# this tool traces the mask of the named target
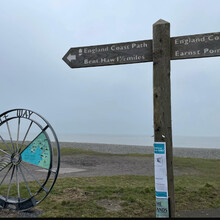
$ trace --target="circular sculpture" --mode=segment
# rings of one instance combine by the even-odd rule
[[[23,210],[27,210],[39,204],[49,193],[54,185],[58,175],[60,163],[60,151],[58,139],[51,125],[40,115],[30,110],[24,109],[12,109],[0,115],[0,207],[4,209]]]

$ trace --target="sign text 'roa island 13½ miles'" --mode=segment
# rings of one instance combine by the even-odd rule
[[[145,62],[149,62],[153,60],[152,55],[152,40],[145,40],[141,41],[127,42],[121,43],[92,46],[84,47],[70,48],[70,50],[64,55],[63,60],[72,68],[99,66],[113,65],[122,64],[136,63]]]

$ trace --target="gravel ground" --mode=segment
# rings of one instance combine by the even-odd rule
[[[70,147],[88,150],[92,150],[94,151],[107,153],[118,154],[138,153],[143,154],[153,154],[154,152],[153,147],[151,146],[130,145],[122,145],[110,144],[84,143],[80,143],[72,142],[74,143],[68,142],[60,142],[60,146],[63,147]],[[220,149],[208,148],[188,148],[174,147],[173,150],[173,156],[182,157],[202,158],[211,159],[220,159]]]
[[[115,154],[119,154],[119,155],[104,156],[98,155],[90,155],[82,154],[84,155],[62,156],[61,159],[61,163],[60,170],[58,178],[69,177],[77,177],[100,176],[125,175],[154,175],[153,161],[153,157],[124,156],[120,156],[120,154],[135,153],[148,154],[153,154],[153,147],[139,146],[121,145],[78,143],[60,142],[61,147],[67,147],[80,148],[82,149]],[[173,156],[184,157],[193,157],[200,158],[219,159],[220,157],[220,149],[177,148],[173,148]],[[19,212],[3,210],[0,210],[0,218],[10,217],[25,218],[36,218],[43,212],[36,207],[26,212]],[[211,209],[209,210],[195,210],[191,212],[186,210],[179,213],[178,212],[176,217],[220,217],[220,209]],[[184,172],[174,168],[174,175],[184,175]],[[38,171],[34,174],[38,178],[42,177],[42,172]],[[187,173],[193,174],[197,172],[192,169],[187,171]]]

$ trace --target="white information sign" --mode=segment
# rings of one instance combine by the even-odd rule
[[[166,155],[166,143],[164,142],[155,142],[154,145],[154,162],[155,180],[155,186],[156,198],[168,198],[168,191],[167,174]]]

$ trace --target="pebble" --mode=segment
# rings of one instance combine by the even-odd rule
[[[87,150],[92,150],[98,152],[106,153],[119,154],[130,154],[134,153],[145,154],[153,154],[154,150],[152,146],[129,145],[104,144],[96,143],[88,143],[68,142],[60,142],[60,146],[63,147],[70,147]],[[177,147],[173,147],[173,156],[180,157],[198,158],[211,159],[220,159],[220,149],[208,148],[191,148]]]

